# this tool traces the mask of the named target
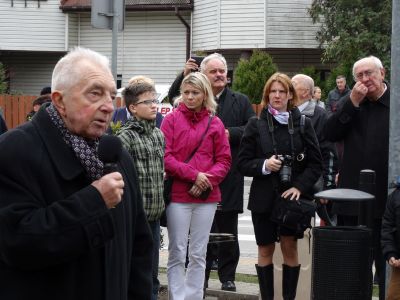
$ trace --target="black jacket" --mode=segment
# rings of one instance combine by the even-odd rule
[[[5,132],[7,131],[7,127],[5,122],[2,116],[0,114],[0,135]]]
[[[375,218],[381,218],[385,208],[388,190],[388,160],[389,132],[390,88],[387,83],[387,89],[380,99],[376,101],[369,101],[366,97],[361,103],[358,109],[352,103],[349,95],[341,99],[336,112],[328,118],[325,128],[325,137],[332,142],[343,141],[344,145],[344,149],[341,166],[340,166],[338,187],[342,188],[359,189],[359,175],[361,170],[366,169],[370,169],[376,171],[376,189],[374,205],[374,214]],[[358,216],[358,203],[334,203],[333,208],[333,212],[341,215]]]
[[[229,140],[231,151],[232,160],[231,167],[229,172],[220,186],[222,197],[222,211],[232,211],[243,212],[244,177],[239,172],[237,169],[237,158],[240,142],[245,126],[250,118],[256,115],[249,101],[248,97],[240,93],[235,92],[228,88],[225,88],[218,100],[217,115],[222,121],[226,129],[228,129],[230,136]],[[170,89],[169,94],[169,98],[171,101],[174,96],[179,95],[179,88],[183,79],[183,73],[181,73],[175,80]]]
[[[269,212],[272,210],[274,202],[278,194],[283,192],[287,187],[281,186],[279,179],[279,172],[273,172],[267,175],[262,175],[262,170],[265,160],[271,157],[274,153],[272,138],[268,128],[267,118],[268,110],[264,109],[261,113],[260,118],[251,118],[246,128],[242,140],[239,153],[238,164],[238,168],[243,175],[253,177],[252,184],[250,190],[248,209],[256,213]],[[292,111],[293,118],[294,132],[293,139],[295,151],[295,157],[292,168],[292,183],[289,187],[293,186],[300,190],[304,196],[311,196],[313,186],[322,173],[322,167],[321,156],[316,136],[310,120],[305,118],[304,133],[300,133],[300,112],[296,107]],[[277,146],[277,153],[282,155],[285,154],[291,155],[292,151],[288,126],[280,124],[273,118],[274,126],[274,135]],[[305,158],[302,162],[297,160],[298,154],[305,152]]]
[[[134,166],[128,154],[124,151],[117,168],[123,176],[125,184],[122,202],[114,209],[108,210],[98,190],[91,185],[84,169],[72,150],[66,144],[42,105],[32,121],[2,135],[0,141],[0,299],[115,300],[151,299],[151,257],[152,237],[143,209]]]
[[[337,106],[341,98],[349,95],[351,91],[351,90],[347,85],[344,90],[341,92],[339,91],[337,87],[329,92],[328,97],[326,103],[326,110],[328,114],[329,115],[337,110]]]
[[[382,221],[381,240],[382,252],[385,259],[388,260],[392,257],[399,259],[400,257],[400,189],[396,189],[388,198],[385,212],[384,213]]]
[[[308,101],[308,104],[301,113],[310,118],[312,124],[316,134],[319,144],[322,158],[323,166],[323,189],[331,189],[336,187],[335,182],[335,177],[338,171],[338,160],[336,148],[334,144],[326,139],[324,135],[324,128],[328,117],[327,113],[324,109],[320,107],[313,101]]]

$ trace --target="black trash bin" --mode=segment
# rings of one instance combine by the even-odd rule
[[[370,246],[371,236],[371,230],[364,227],[326,226],[324,227],[315,227],[313,230],[313,247],[312,270],[312,284],[311,299],[318,300],[358,300],[371,299],[372,284],[371,261],[371,250]]]

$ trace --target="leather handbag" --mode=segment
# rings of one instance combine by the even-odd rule
[[[273,211],[271,215],[271,220],[279,225],[293,230],[298,234],[302,234],[307,228],[311,228],[311,220],[315,215],[317,205],[314,201],[303,198],[296,200],[291,200],[279,197],[275,204]]]

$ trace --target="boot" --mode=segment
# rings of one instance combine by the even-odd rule
[[[274,282],[273,277],[274,271],[273,264],[261,267],[256,264],[255,266],[257,271],[258,278],[261,296],[261,300],[273,300],[274,298]]]
[[[287,265],[283,264],[282,267],[283,267],[282,284],[282,291],[283,299],[286,300],[294,300],[296,296],[296,292],[299,275],[300,267],[300,265],[295,267],[291,267]]]

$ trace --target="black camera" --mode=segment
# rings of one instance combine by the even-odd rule
[[[289,183],[291,182],[292,168],[292,163],[293,161],[292,156],[288,155],[278,155],[277,157],[282,163],[281,170],[280,168],[279,174],[281,183]]]

